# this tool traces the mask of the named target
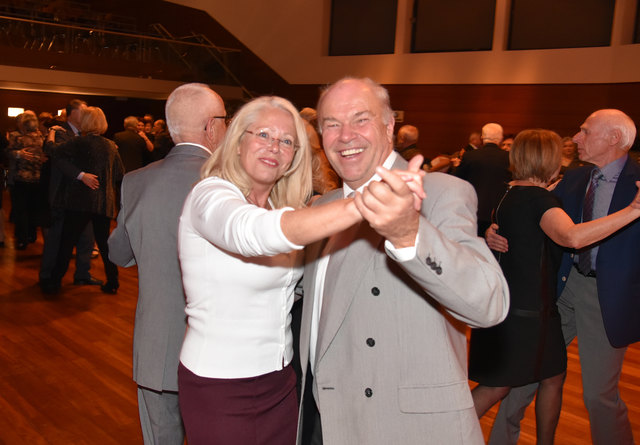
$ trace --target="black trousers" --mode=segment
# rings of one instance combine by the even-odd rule
[[[321,417],[314,398],[312,389],[313,385],[313,376],[310,365],[307,363],[307,370],[306,374],[305,387],[303,388],[304,394],[302,401],[303,404],[301,413],[302,417],[302,424],[301,445],[322,445],[323,443],[321,421]]]
[[[39,207],[40,201],[40,184],[19,181],[15,181],[11,191],[12,207],[13,220],[15,224],[15,235],[16,243],[21,244],[25,244],[35,240],[37,227],[40,225],[41,211]]]
[[[45,234],[39,275],[40,281],[49,281],[52,275],[52,271],[56,264],[60,247],[65,210],[58,208],[51,208],[50,213],[51,224]],[[90,270],[91,264],[91,259],[94,243],[93,226],[89,222],[86,227],[82,232],[76,245],[75,268],[74,279],[83,280],[91,278]]]
[[[118,288],[118,270],[116,265],[109,260],[108,255],[108,240],[110,229],[111,219],[103,215],[86,212],[70,210],[65,210],[59,251],[55,266],[52,271],[51,278],[53,283],[59,284],[66,273],[72,254],[74,246],[76,245],[81,234],[90,221],[93,226],[94,237],[100,251],[107,279],[105,285],[115,288]]]

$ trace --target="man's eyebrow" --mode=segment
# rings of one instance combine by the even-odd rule
[[[322,124],[323,124],[328,121],[337,121],[337,119],[332,117],[323,117],[322,120]]]
[[[371,112],[373,111],[366,109],[368,110],[364,110],[356,112],[349,119],[353,119],[361,117],[364,115],[373,115],[375,114]],[[339,119],[338,119],[334,117],[328,116],[322,118],[321,123],[323,124],[329,121],[339,122]]]
[[[364,110],[362,111],[356,112],[354,115],[354,117],[361,117],[362,115],[369,114],[374,114],[369,110]]]

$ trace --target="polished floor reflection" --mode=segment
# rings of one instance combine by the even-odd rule
[[[142,438],[138,427],[135,384],[131,379],[131,348],[137,289],[136,268],[120,269],[121,285],[117,295],[102,294],[98,286],[73,286],[71,269],[65,278],[61,294],[53,298],[41,294],[37,284],[41,238],[22,252],[13,249],[12,225],[5,223],[6,246],[0,249],[0,414],[0,444],[142,444]],[[587,415],[583,405],[576,343],[569,348],[569,370],[564,392],[564,403],[556,438],[556,444],[590,444]],[[640,346],[636,345],[628,350],[621,383],[622,396],[627,403],[635,437],[640,441]],[[530,407],[522,426],[521,444],[535,444],[534,407]],[[496,411],[495,407],[480,421],[487,438]],[[93,259],[92,273],[99,278],[105,279],[100,259]]]

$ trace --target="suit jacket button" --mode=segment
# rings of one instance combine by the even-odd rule
[[[369,398],[372,397],[373,393],[372,389],[370,388],[366,388],[365,391],[365,396]]]
[[[371,290],[372,295],[377,296],[381,293],[380,292],[379,288],[375,287],[374,286]]]
[[[442,273],[442,269],[439,265],[435,270],[437,275],[441,275]]]
[[[373,347],[375,344],[375,340],[372,338],[367,338],[366,343],[369,347]]]
[[[426,264],[430,266],[434,263],[433,262],[431,258],[430,257],[429,255],[426,259]]]

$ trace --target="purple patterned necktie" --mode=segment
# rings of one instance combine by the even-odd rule
[[[600,179],[605,178],[598,168],[594,168],[591,174],[591,180],[587,191],[584,200],[582,216],[582,222],[587,222],[592,220],[596,189],[598,186]],[[589,274],[591,271],[591,248],[587,247],[579,252],[578,264],[578,268],[581,273],[585,275]]]

